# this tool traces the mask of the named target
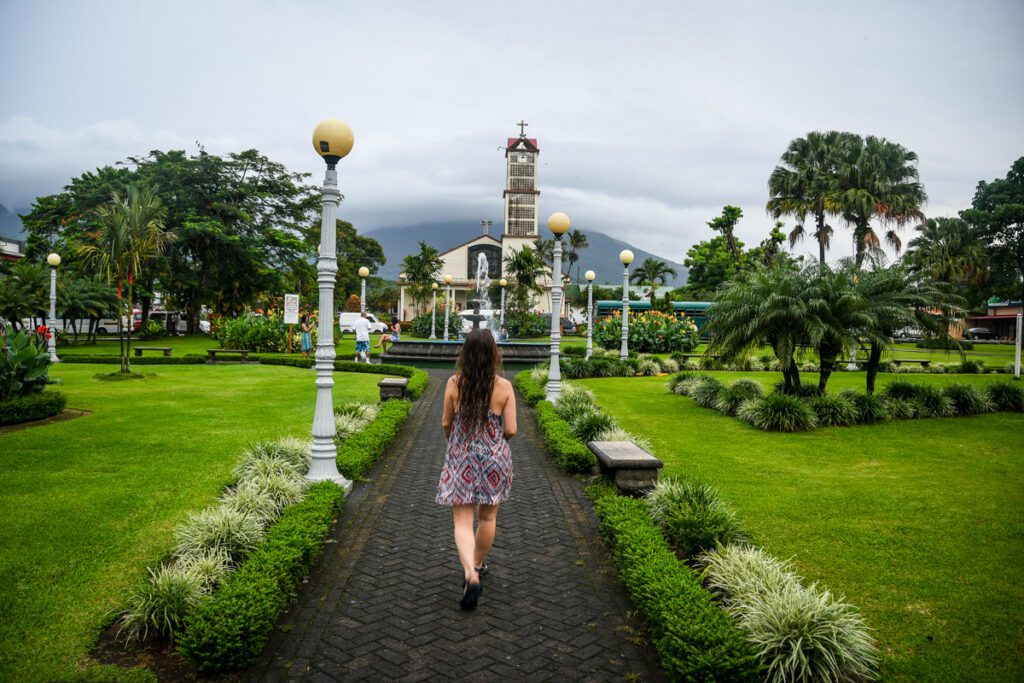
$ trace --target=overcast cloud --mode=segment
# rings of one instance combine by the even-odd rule
[[[729,203],[744,207],[738,235],[749,244],[761,241],[771,223],[764,212],[767,177],[790,140],[812,130],[837,129],[886,137],[918,153],[931,215],[951,215],[969,204],[977,181],[1003,176],[1024,150],[1024,86],[1024,2],[515,2],[200,2],[0,0],[0,203],[23,212],[37,195],[58,192],[71,176],[151,149],[194,148],[196,140],[215,153],[255,148],[295,170],[323,174],[309,141],[314,123],[328,115],[344,119],[355,129],[356,146],[341,167],[342,215],[361,229],[464,217],[470,232],[480,218],[502,219],[503,143],[523,117],[541,146],[541,216],[562,209],[577,227],[603,232],[678,261],[690,245],[711,235],[705,223]],[[848,232],[839,230],[832,256],[850,253]]]

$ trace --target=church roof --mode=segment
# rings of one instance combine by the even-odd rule
[[[539,151],[539,148],[537,144],[537,139],[533,138],[517,137],[511,137],[507,139],[507,150],[513,149],[520,141],[526,143],[526,147],[534,151]]]
[[[439,254],[441,256],[451,253],[468,246],[482,239],[487,239],[500,245],[502,241],[490,235],[485,235],[481,234],[469,240]]]

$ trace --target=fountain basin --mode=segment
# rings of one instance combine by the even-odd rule
[[[383,363],[429,362],[454,363],[457,358],[463,344],[462,340],[448,341],[419,340],[395,342],[381,357]],[[504,364],[529,365],[548,360],[550,349],[549,342],[499,342],[498,346],[502,354]]]

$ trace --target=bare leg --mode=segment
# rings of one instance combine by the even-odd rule
[[[478,508],[477,528],[475,538],[474,568],[479,567],[483,564],[492,546],[496,529],[496,517],[499,505],[490,505],[480,504]]]
[[[474,505],[457,505],[453,507],[454,525],[454,534],[461,564],[464,570],[464,577],[467,583],[480,583],[473,563],[476,544],[473,528]]]

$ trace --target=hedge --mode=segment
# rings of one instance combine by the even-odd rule
[[[527,405],[531,406],[536,406],[539,401],[544,400],[545,396],[545,388],[534,383],[530,376],[531,370],[525,370],[518,373],[515,379],[515,383]]]
[[[150,356],[134,357],[130,359],[131,365],[191,365],[204,364],[208,358],[204,355],[198,354],[189,354],[179,357]],[[120,356],[108,355],[67,355],[60,358],[62,363],[83,364],[120,364],[121,360]]]
[[[35,420],[39,420],[59,414],[66,407],[66,397],[59,391],[45,391],[13,399],[8,401],[0,402],[0,426],[17,424]]]
[[[672,680],[687,681],[758,681],[760,668],[755,647],[748,642],[732,619],[714,603],[710,594],[702,587],[698,576],[679,560],[649,516],[643,501],[615,495],[609,487],[594,486],[588,489],[601,522],[601,528],[610,546],[621,577],[638,609],[650,625],[662,665]]]
[[[179,650],[196,669],[204,673],[221,672],[250,665],[263,649],[279,615],[295,593],[295,588],[322,549],[323,540],[344,500],[344,490],[330,482],[321,482],[310,486],[303,501],[287,508],[277,523],[270,528],[266,537],[237,570],[231,573],[211,599],[202,603],[188,621],[187,627],[178,644]]]
[[[397,433],[411,409],[411,402],[406,400],[392,400],[382,403],[374,421],[361,430],[347,437],[338,450],[337,463],[339,471],[350,480],[359,480],[381,454]]]
[[[553,404],[544,400],[537,403],[535,407],[536,415],[540,429],[549,450],[555,458],[560,467],[572,473],[589,471],[596,463],[595,457],[588,447],[574,435],[568,423],[563,420],[556,412]]]

